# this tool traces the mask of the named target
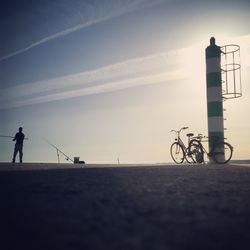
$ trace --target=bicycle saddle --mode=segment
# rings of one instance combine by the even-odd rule
[[[195,135],[193,133],[189,133],[185,136],[191,137]]]

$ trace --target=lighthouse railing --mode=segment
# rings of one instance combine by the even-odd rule
[[[241,75],[240,53],[240,46],[235,44],[228,44],[230,45],[225,45],[221,47],[221,67],[222,85],[223,91],[222,95],[225,100],[230,99],[238,98],[242,96]]]

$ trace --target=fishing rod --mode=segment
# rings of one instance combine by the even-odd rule
[[[15,137],[12,136],[0,135],[0,137],[5,138],[10,138],[14,139]],[[24,138],[24,140],[29,140],[29,138]]]
[[[57,147],[51,143],[47,140],[45,139],[46,142],[51,146],[55,148],[57,153],[58,163],[60,163],[60,158],[59,153],[60,153],[65,156],[67,161],[69,160],[74,163],[74,161],[68,156]]]

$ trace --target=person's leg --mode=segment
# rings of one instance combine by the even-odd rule
[[[15,159],[18,151],[18,148],[16,144],[15,146],[13,156],[12,163],[15,163]]]
[[[22,163],[23,153],[23,145],[19,145],[19,157],[20,163]]]

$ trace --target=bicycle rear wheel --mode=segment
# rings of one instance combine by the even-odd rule
[[[212,157],[215,162],[219,164],[225,164],[230,161],[232,156],[233,150],[233,148],[229,143],[225,142],[220,142],[215,145],[213,150]]]
[[[183,147],[177,142],[174,142],[171,146],[170,148],[170,152],[171,156],[175,163],[179,164],[183,163],[184,159],[185,156]]]
[[[186,161],[190,164],[196,163],[195,159],[191,153],[190,155],[189,149],[188,147],[185,151],[185,157]]]

